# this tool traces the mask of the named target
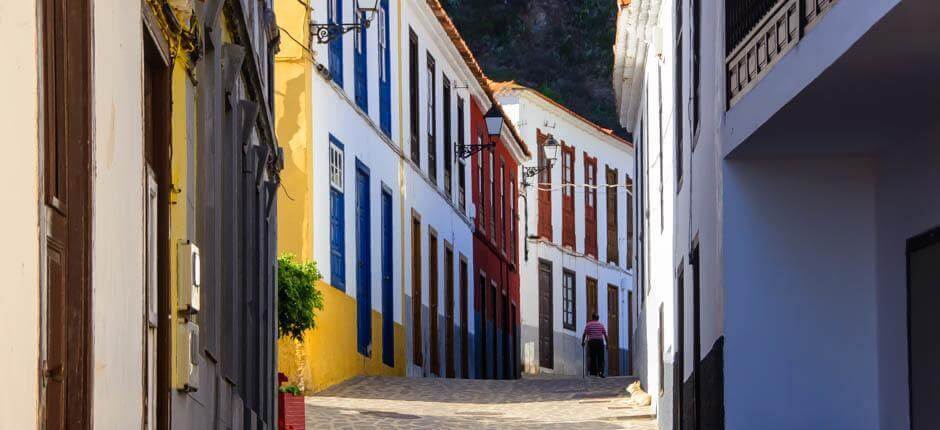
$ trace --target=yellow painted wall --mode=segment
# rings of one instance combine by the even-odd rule
[[[312,189],[313,181],[311,94],[311,68],[310,54],[298,42],[308,40],[309,31],[306,22],[305,7],[298,1],[279,0],[274,3],[279,25],[298,40],[293,40],[286,36],[282,38],[281,48],[275,59],[275,130],[279,144],[284,148],[285,166],[281,173],[282,189],[279,193],[278,206],[278,253],[291,252],[303,260],[313,259],[313,220]]]
[[[297,382],[299,364],[298,359],[304,360],[306,368],[302,370],[305,392],[310,393],[317,392],[356,376],[362,375],[373,376],[405,376],[405,333],[402,325],[395,323],[394,327],[395,335],[395,368],[383,364],[382,315],[374,310],[372,314],[372,354],[370,358],[359,354],[357,346],[357,310],[356,301],[345,293],[325,283],[321,283],[316,287],[324,294],[324,309],[317,314],[317,327],[307,332],[301,348],[303,358],[298,357],[297,343],[288,339],[281,339],[278,346],[279,370],[287,374],[293,383]]]

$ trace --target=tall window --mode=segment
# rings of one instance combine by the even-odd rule
[[[437,111],[436,96],[436,84],[435,59],[428,53],[427,60],[427,132],[428,154],[428,175],[433,183],[437,185],[437,167],[436,124]]]
[[[496,230],[495,192],[495,185],[494,172],[495,166],[494,155],[492,152],[488,152],[489,172],[489,196],[488,205],[490,216],[490,228],[491,238],[495,240]]]
[[[343,37],[335,37],[329,43],[328,52],[329,50],[329,68],[331,76],[334,82],[341,87],[343,86]],[[334,24],[339,24],[342,20],[342,0],[328,0],[327,7],[327,18],[329,23]]]
[[[516,193],[516,183],[514,174],[510,173],[509,182],[510,186],[509,203],[509,212],[510,216],[509,225],[509,236],[508,240],[509,244],[510,262],[516,262],[517,257],[516,252],[516,244],[518,239],[516,229],[516,225],[518,221],[518,216],[516,212],[516,201],[518,197]]]
[[[466,161],[461,157],[458,161],[458,183],[457,187],[458,199],[458,204],[461,212],[465,212],[466,206],[466,194],[465,190],[466,172]],[[463,98],[458,97],[457,102],[457,133],[458,137],[457,144],[462,146],[466,144],[465,139],[466,134],[464,129],[465,127],[465,121],[464,117],[465,111],[464,102]]]
[[[331,285],[345,291],[345,246],[344,183],[344,150],[342,144],[330,135],[329,155],[330,199],[330,230],[331,270]]]
[[[682,186],[683,172],[683,117],[684,116],[683,79],[684,64],[683,57],[683,15],[682,10],[685,0],[678,0],[676,4],[676,54],[675,77],[675,147],[676,191],[680,190]]]
[[[586,152],[584,155],[584,167],[585,189],[584,193],[585,205],[585,254],[590,255],[597,258],[597,188],[597,157],[589,157]]]
[[[538,236],[551,241],[553,236],[552,217],[551,166],[548,166],[544,146],[549,136],[541,133],[537,128],[538,160],[538,166],[546,166],[538,173],[538,226],[537,230]]]
[[[355,99],[356,103],[363,111],[368,112],[368,78],[367,73],[368,69],[367,64],[367,42],[368,38],[367,29],[360,31],[353,31],[354,35],[354,47]],[[365,12],[355,11],[354,18],[356,23],[362,23],[366,21]]]
[[[500,172],[499,176],[500,192],[499,204],[500,222],[501,229],[500,233],[501,247],[504,253],[506,250],[506,229],[507,223],[506,210],[505,179],[506,181],[505,170],[505,162],[501,156],[500,159]]]
[[[378,13],[378,51],[380,102],[380,127],[387,137],[391,137],[391,96],[390,73],[390,52],[389,48],[390,43],[389,24],[389,0],[380,0],[380,7]]]
[[[575,284],[575,273],[566,269],[563,272],[563,328],[574,331],[576,329],[576,307]]]
[[[626,223],[627,233],[627,258],[626,265],[628,269],[633,269],[634,265],[634,210],[633,179],[629,176],[625,176],[627,194],[626,192],[627,219]]]
[[[479,151],[477,154],[477,176],[476,174],[478,198],[477,204],[477,221],[480,232],[485,235],[486,231],[486,202],[484,182],[484,172],[485,172],[483,151]],[[482,144],[482,139],[478,133],[477,140],[477,144]]]
[[[418,61],[418,40],[416,35],[413,30],[409,29],[409,94],[410,128],[411,134],[410,138],[411,154],[412,161],[420,167],[420,150],[419,127],[419,83],[418,72],[419,68]]]
[[[574,249],[576,240],[575,237],[574,212],[574,147],[562,144],[562,213],[563,217],[562,221],[563,225],[562,245]]]
[[[443,143],[444,167],[444,189],[445,193],[448,197],[452,197],[452,152],[453,148],[451,123],[452,119],[451,102],[451,81],[444,75],[442,79],[443,85]]]
[[[618,201],[617,196],[618,192],[617,181],[617,169],[612,169],[608,166],[606,169],[606,181],[607,185],[606,190],[607,222],[607,262],[613,263],[619,265],[618,210]]]

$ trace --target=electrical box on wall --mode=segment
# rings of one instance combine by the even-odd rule
[[[178,302],[178,311],[187,317],[192,316],[198,313],[200,306],[200,256],[198,247],[189,241],[180,243],[178,255],[178,283],[179,287]]]
[[[191,392],[198,390],[199,336],[199,327],[197,318],[200,308],[201,261],[198,247],[190,241],[181,241],[178,247],[177,264],[176,331],[174,352],[175,358],[174,386],[179,390]]]

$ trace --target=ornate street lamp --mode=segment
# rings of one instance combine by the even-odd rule
[[[356,18],[353,23],[335,23],[331,22],[323,23],[310,23],[310,30],[311,34],[316,36],[317,42],[321,44],[326,44],[345,33],[353,30],[361,32],[368,28],[378,12],[378,0],[373,0],[373,7],[361,7],[359,0],[355,0],[355,4]],[[343,0],[327,0],[329,3],[328,7],[334,7],[335,3]]]
[[[480,151],[495,147],[494,139],[500,136],[505,123],[502,111],[494,103],[484,117],[490,142],[485,144],[459,144],[457,150],[458,156],[465,159]]]
[[[543,158],[541,161],[545,164],[533,166],[523,166],[523,174],[524,178],[534,177],[543,171],[552,167],[557,159],[560,146],[553,136],[549,135],[546,141],[541,148]],[[530,185],[524,181],[523,185],[525,186]]]

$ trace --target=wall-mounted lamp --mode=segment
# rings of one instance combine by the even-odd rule
[[[362,32],[369,27],[378,12],[378,0],[373,0],[373,7],[361,7],[359,0],[355,0],[356,19],[354,23],[335,23],[331,22],[323,23],[310,23],[310,30],[311,34],[316,36],[317,42],[321,44],[326,44],[345,33],[353,30]],[[343,0],[327,0],[329,3],[328,7],[335,10],[337,2]]]
[[[485,115],[484,117],[490,142],[485,144],[460,144],[457,148],[458,157],[465,159],[470,157],[474,154],[485,149],[489,149],[495,147],[494,139],[500,136],[505,122],[501,110],[494,104]]]
[[[553,136],[549,135],[547,139],[540,149],[543,156],[541,161],[543,164],[535,166],[523,166],[523,174],[524,178],[534,177],[543,171],[552,167],[557,159],[561,146],[554,138]],[[524,181],[522,185],[526,186],[531,185]]]

